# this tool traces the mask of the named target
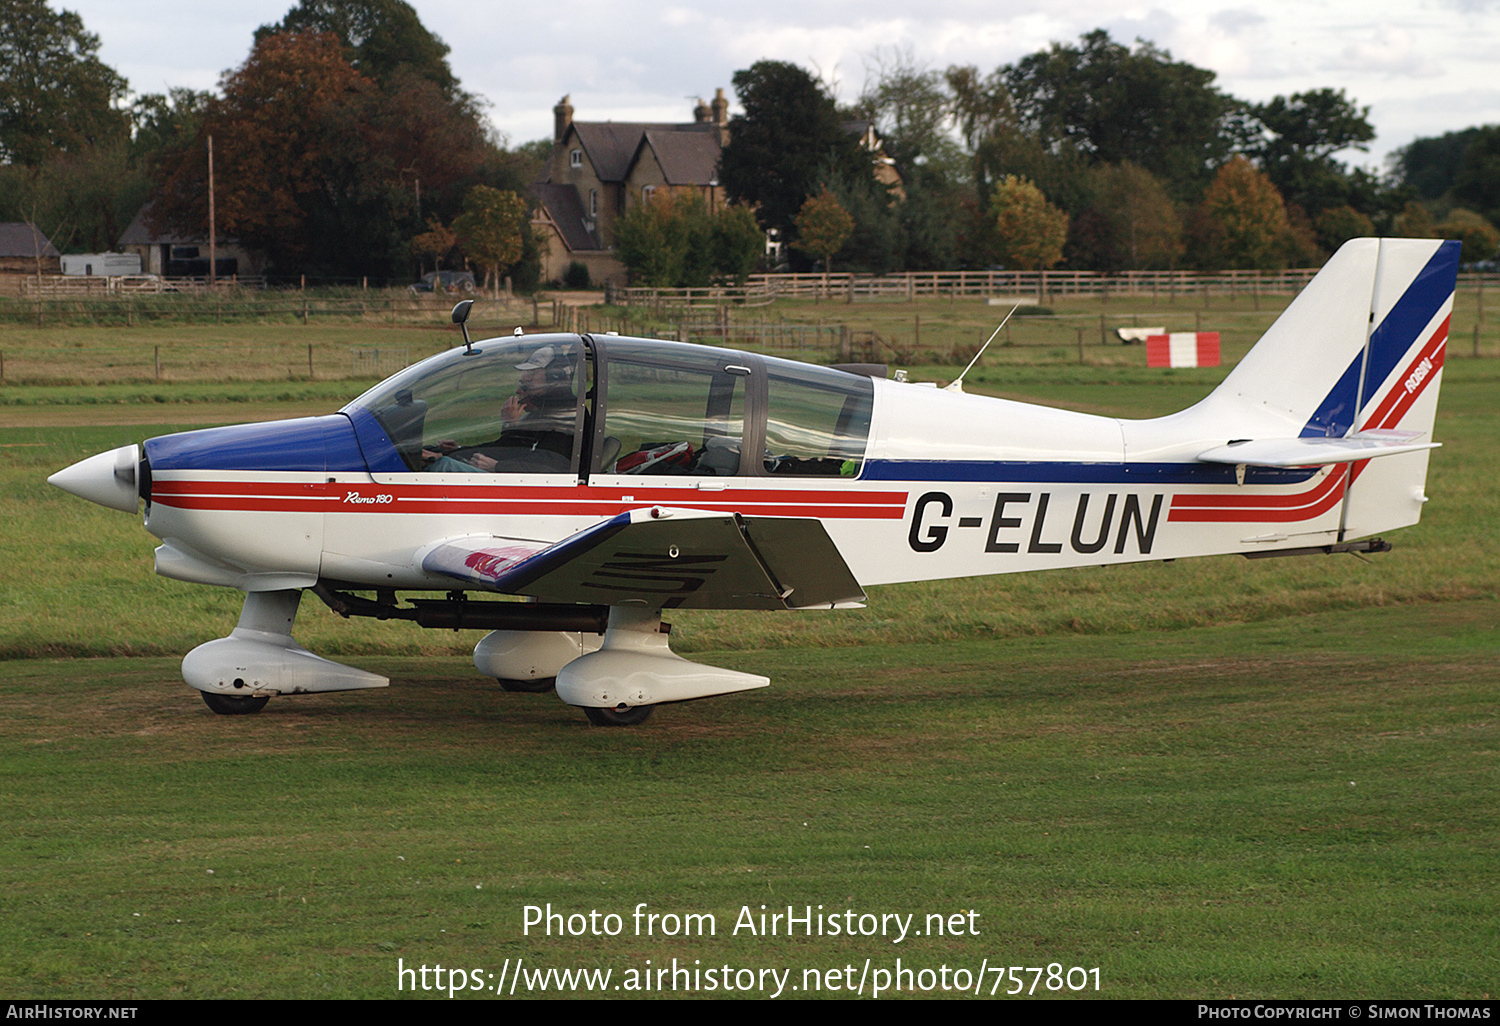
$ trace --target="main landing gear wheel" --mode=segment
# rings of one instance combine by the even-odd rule
[[[508,692],[525,693],[544,693],[553,690],[555,686],[556,676],[549,677],[528,679],[496,678],[502,689]]]
[[[269,697],[238,697],[202,691],[200,695],[207,706],[215,713],[221,715],[246,715],[260,712],[269,701]]]
[[[583,707],[584,712],[590,723],[596,726],[626,726],[637,725],[649,719],[655,707],[654,705],[643,705],[639,706],[624,706],[615,708]]]

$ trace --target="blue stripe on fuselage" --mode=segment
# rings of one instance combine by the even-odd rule
[[[1101,463],[1006,461],[866,460],[860,477],[863,481],[1118,484],[1145,487],[1176,485],[1231,485],[1236,483],[1235,466],[1213,463]],[[1306,481],[1318,472],[1318,468],[1287,469],[1250,467],[1246,471],[1245,484],[1284,485]]]

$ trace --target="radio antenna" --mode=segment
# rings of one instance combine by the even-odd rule
[[[981,347],[975,356],[960,374],[946,386],[944,390],[963,393],[962,379],[978,361],[988,346],[1003,328],[1019,307],[1019,303],[1014,305],[992,334]]]

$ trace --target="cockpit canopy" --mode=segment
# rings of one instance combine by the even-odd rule
[[[871,423],[873,388],[869,379],[830,369],[733,351],[654,340],[553,335],[496,340],[475,344],[471,353],[456,349],[407,369],[363,395],[346,409],[374,415],[408,472],[680,476],[857,476],[862,466]]]

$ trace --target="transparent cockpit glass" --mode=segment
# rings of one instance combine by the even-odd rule
[[[660,350],[611,342],[608,351],[607,403],[597,468],[600,473],[647,476],[666,475],[705,475],[732,476],[740,473],[745,414],[745,380],[748,369],[711,354],[672,352],[670,362],[660,359]]]
[[[765,472],[774,475],[846,477],[859,475],[866,449],[871,421],[873,387],[870,380],[826,369],[777,361],[767,361],[768,412],[764,461]]]
[[[582,417],[579,395],[580,374],[586,374],[581,343],[515,341],[483,343],[470,355],[458,350],[439,360],[425,362],[388,380],[354,401],[377,417],[410,470],[446,473],[561,473],[576,470]]]

